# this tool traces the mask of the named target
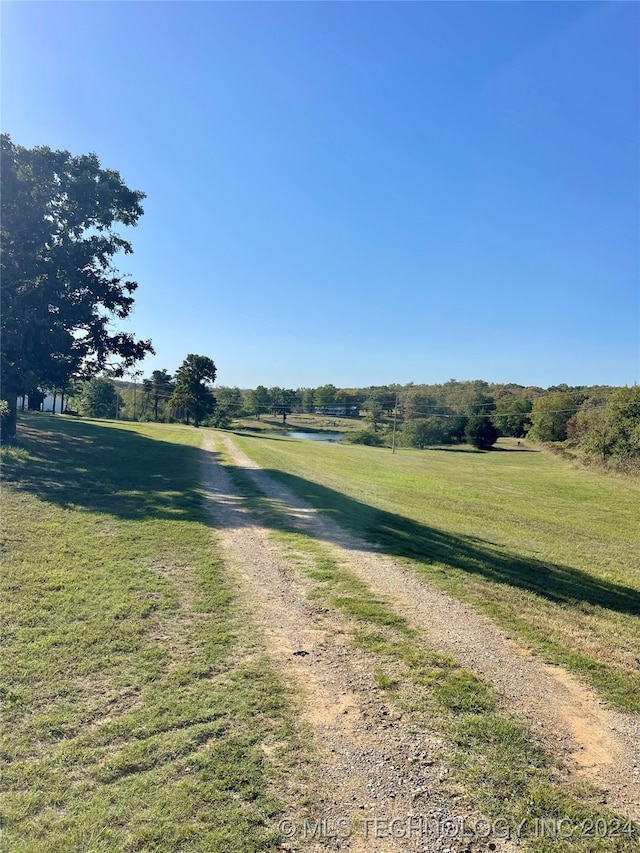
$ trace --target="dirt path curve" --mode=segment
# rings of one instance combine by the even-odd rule
[[[334,547],[349,568],[376,592],[387,596],[412,625],[426,635],[433,649],[452,652],[461,665],[489,680],[498,691],[504,708],[526,717],[534,728],[539,729],[551,753],[562,759],[569,777],[586,778],[603,791],[602,802],[620,813],[636,820],[640,820],[640,716],[615,712],[605,706],[595,692],[562,668],[545,664],[510,639],[488,619],[470,607],[436,590],[399,565],[391,558],[380,554],[272,479],[234,445],[228,437],[220,436],[236,465],[244,469],[270,498],[281,503],[291,519],[310,535]]]
[[[444,748],[442,740],[407,723],[386,704],[384,694],[375,687],[368,662],[349,642],[338,616],[309,602],[304,579],[282,558],[280,550],[269,539],[269,531],[257,523],[245,509],[224,468],[216,460],[211,434],[205,434],[203,449],[210,452],[203,473],[204,488],[210,499],[210,511],[221,536],[224,552],[248,595],[251,619],[262,630],[269,654],[286,682],[302,693],[300,713],[310,731],[316,760],[311,771],[307,828],[293,793],[285,831],[290,831],[290,848],[308,851],[347,850],[357,853],[389,853],[400,850],[404,853],[437,853],[488,849],[485,844],[470,846],[468,840],[450,838],[450,823],[470,814],[458,792],[446,791],[446,766],[440,755]],[[510,853],[518,848],[512,842],[499,840],[493,849]],[[317,820],[326,822],[313,840],[309,829]],[[414,817],[414,823],[406,829],[407,815]],[[374,828],[373,818],[386,822]],[[401,820],[391,828],[392,819]]]

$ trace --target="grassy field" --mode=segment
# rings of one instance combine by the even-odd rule
[[[623,709],[640,710],[640,679],[637,662],[640,658],[640,481],[572,468],[567,460],[504,440],[491,452],[479,452],[466,447],[424,451],[402,450],[395,454],[383,449],[299,441],[276,437],[235,437],[241,448],[294,491],[388,553],[405,560],[428,581],[484,610],[495,620],[553,662],[560,663],[590,681],[613,706]]]
[[[199,489],[200,432],[179,426],[90,422],[36,414],[21,419],[19,447],[3,451],[3,759],[5,763],[2,850],[24,853],[103,853],[180,850],[186,853],[234,853],[282,849],[274,827],[311,755],[292,710],[295,703],[274,672],[234,577],[225,564]],[[566,461],[546,454],[504,450],[490,453],[404,450],[396,454],[359,446],[320,445],[269,435],[237,438],[239,444],[288,485],[437,584],[482,607],[540,649],[591,678],[611,703],[634,708],[639,689],[631,658],[638,655],[638,483],[571,469]],[[325,545],[293,530],[287,517],[263,497],[227,457],[227,465],[251,512],[270,526],[284,557],[307,578],[322,605],[350,624],[353,643],[368,656],[375,685],[421,726],[438,729],[451,745],[452,778],[480,810],[514,818],[567,815],[575,821],[604,814],[590,793],[558,787],[553,764],[523,725],[497,712],[493,690],[447,657],[430,653],[397,612],[335,560]],[[599,842],[598,851],[632,850],[638,836]],[[304,811],[308,804],[303,783],[292,806]],[[587,853],[589,845],[571,844],[565,849]],[[548,850],[533,838],[529,849],[544,853]]]
[[[2,849],[16,853],[87,851],[258,851],[275,847],[274,818],[280,807],[274,792],[280,770],[295,761],[296,740],[290,703],[235,595],[233,579],[220,560],[215,533],[208,524],[199,490],[199,431],[184,428],[76,421],[37,414],[21,421],[19,447],[4,452],[3,535],[3,770],[4,806]]]
[[[255,417],[247,417],[234,420],[234,428],[251,432],[264,433],[286,433],[292,431],[331,432],[345,433],[361,430],[367,428],[367,422],[362,418],[342,417],[304,413],[306,414],[289,414],[284,425],[281,416],[266,414],[262,414],[259,420]]]

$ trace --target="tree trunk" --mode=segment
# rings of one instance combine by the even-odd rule
[[[8,403],[8,411],[6,415],[0,419],[0,442],[3,444],[10,444],[15,441],[17,429],[17,412],[18,390],[4,390],[5,395],[3,399]]]
[[[60,401],[61,414],[64,413],[64,392],[61,392],[61,403]]]
[[[54,389],[53,393],[53,397],[52,414],[55,414],[56,405],[57,397],[57,389]]]

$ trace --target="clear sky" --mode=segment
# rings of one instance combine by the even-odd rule
[[[146,192],[145,215],[129,236],[136,252],[119,263],[140,284],[130,328],[153,341],[158,355],[143,362],[144,374],[161,367],[173,371],[190,351],[210,356],[217,363],[219,384],[300,386],[438,382],[453,378],[536,384],[630,384],[640,380],[639,4],[630,2],[11,2],[2,2],[2,130],[27,147],[42,144],[79,154],[96,151],[103,166],[118,169],[128,186]]]

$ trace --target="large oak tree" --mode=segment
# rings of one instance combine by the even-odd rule
[[[2,338],[1,347],[2,397],[8,404],[9,414],[2,419],[3,440],[11,440],[15,435],[16,397],[35,387],[62,387],[73,376],[93,376],[108,366],[118,376],[153,350],[149,340],[138,340],[130,333],[113,329],[113,320],[126,318],[132,310],[137,283],[124,277],[114,266],[115,255],[132,253],[132,246],[115,228],[120,225],[135,226],[143,211],[141,204],[144,193],[128,189],[117,171],[102,169],[96,154],[78,156],[44,147],[29,149],[14,144],[6,134],[1,139]]]

